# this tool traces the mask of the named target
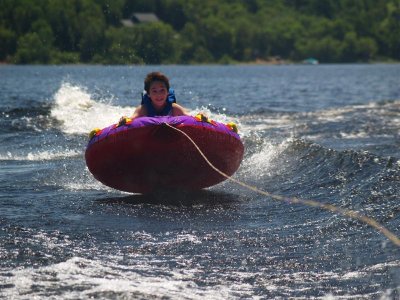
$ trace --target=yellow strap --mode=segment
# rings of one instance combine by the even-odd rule
[[[91,131],[90,131],[89,135],[89,139],[91,139],[98,134],[101,130],[102,129],[96,128],[94,129]]]
[[[238,133],[238,129],[237,125],[233,122],[230,122],[226,124],[230,129],[231,130],[236,133]]]

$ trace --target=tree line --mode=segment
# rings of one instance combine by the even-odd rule
[[[300,61],[311,56],[322,62],[365,62],[377,60],[400,60],[400,0],[67,0],[0,0],[0,61],[19,64],[55,64],[78,63],[121,64],[173,64],[250,62],[256,60],[268,60],[272,57],[293,61]],[[135,12],[151,12],[157,15],[159,22],[136,24],[131,27],[124,26],[120,21],[129,17]]]

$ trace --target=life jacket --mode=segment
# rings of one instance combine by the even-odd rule
[[[176,99],[174,91],[171,87],[169,90],[169,92],[166,100],[167,104],[162,111],[157,111],[152,104],[151,100],[145,90],[142,94],[142,99],[141,104],[144,105],[147,111],[147,116],[151,117],[158,116],[165,116],[172,115],[172,107],[173,109],[172,103],[176,103]]]

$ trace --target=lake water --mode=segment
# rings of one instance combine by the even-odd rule
[[[369,225],[320,209],[267,197],[228,181],[203,191],[188,193],[167,193],[150,196],[126,194],[106,187],[94,179],[86,167],[84,157],[88,131],[96,127],[104,127],[131,113],[139,101],[145,75],[151,71],[160,70],[169,76],[179,102],[193,113],[203,111],[216,121],[236,121],[245,147],[244,159],[234,178],[275,195],[316,201],[355,211],[376,220],[396,235],[400,236],[400,64],[378,64],[377,65],[187,66],[0,66],[0,299],[87,299],[92,298],[141,299],[399,299],[400,295],[400,248]]]

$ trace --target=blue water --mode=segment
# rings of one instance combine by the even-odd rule
[[[85,166],[84,155],[88,132],[95,127],[104,127],[131,113],[139,101],[145,75],[152,70],[161,70],[169,76],[179,102],[193,113],[203,111],[216,121],[236,121],[245,146],[245,158],[234,178],[273,194],[312,200],[355,211],[374,219],[398,236],[400,231],[400,64],[377,65],[257,66],[0,66],[0,298],[9,299],[154,299],[398,299],[400,294],[400,249],[386,237],[368,225],[317,208],[277,201],[227,181],[212,188],[194,193],[164,193],[148,196],[126,194],[106,187],[94,179]]]

